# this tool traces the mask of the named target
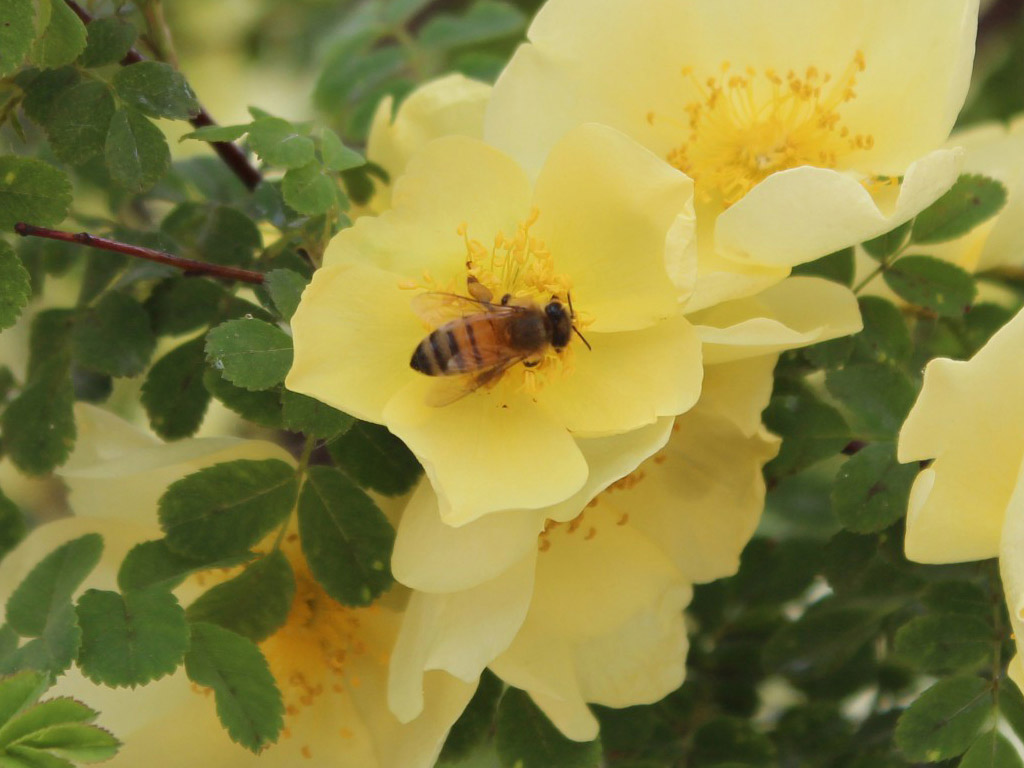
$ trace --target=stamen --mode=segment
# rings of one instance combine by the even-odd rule
[[[812,65],[800,75],[791,70],[783,78],[769,67],[760,74],[748,65],[741,74],[729,74],[731,62],[723,62],[717,75],[700,79],[689,66],[681,71],[698,98],[682,107],[687,119],[684,125],[670,117],[648,112],[646,121],[678,126],[686,138],[666,155],[669,162],[695,179],[698,197],[703,201],[719,200],[725,207],[733,204],[772,173],[804,165],[836,168],[846,154],[873,149],[875,139],[869,134],[854,134],[841,122],[840,107],[856,97],[856,80],[867,64],[863,52],[857,51],[844,71],[836,78]]]

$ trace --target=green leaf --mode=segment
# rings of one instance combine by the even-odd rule
[[[924,672],[939,674],[961,669],[969,670],[988,662],[992,654],[994,642],[994,630],[984,621],[974,616],[949,613],[943,613],[915,617],[898,629],[895,638],[895,650],[910,665]]]
[[[161,223],[161,230],[171,237],[177,245],[175,252],[179,255],[219,264],[247,267],[252,265],[254,252],[261,247],[262,239],[258,228],[253,220],[240,211],[227,205],[194,203],[190,202],[177,206]]]
[[[218,371],[207,368],[203,378],[204,385],[215,398],[230,409],[244,418],[257,424],[271,428],[279,428],[282,424],[282,408],[279,391],[275,389],[258,391],[252,391],[235,386],[223,378]]]
[[[0,416],[5,453],[17,467],[27,474],[39,475],[48,473],[67,459],[74,444],[76,431],[73,413],[74,393],[69,373],[69,360],[67,354],[57,354],[39,364],[21,393],[9,404]]]
[[[254,319],[239,319],[226,322],[211,330],[207,335],[206,352],[209,362],[230,382],[245,389],[256,390],[268,389],[282,383],[292,364],[293,354],[291,337],[275,325]]]
[[[105,145],[105,156],[107,167],[114,181],[130,191],[140,193],[149,189],[166,174],[171,162],[170,152],[162,131],[138,111],[129,106],[116,111],[111,121]]]
[[[81,81],[81,76],[75,67],[64,67],[54,70],[25,70],[17,78],[26,92],[23,104],[24,112],[38,125],[45,126],[57,102],[64,94]]]
[[[912,484],[918,473],[918,467],[911,464],[900,464],[896,458],[894,445],[886,443],[868,445],[846,461],[837,474],[832,491],[832,507],[843,526],[854,532],[865,533],[883,530],[905,514]]]
[[[880,297],[866,296],[858,300],[864,325],[862,332],[853,337],[856,352],[860,357],[873,362],[899,364],[907,362],[913,350],[913,345],[901,312],[893,303]]]
[[[72,350],[75,362],[86,368],[117,377],[138,375],[145,369],[154,351],[156,340],[151,328],[148,315],[137,301],[125,293],[110,291],[104,295],[95,306],[83,312],[76,320],[72,336]]]
[[[79,83],[61,94],[55,101],[44,126],[51,145],[58,158],[66,163],[74,165],[81,164],[104,152],[110,124],[115,112],[115,103],[110,90],[104,83],[90,80]]]
[[[401,495],[412,489],[422,472],[422,468],[414,456],[403,443],[383,426],[357,420],[344,435],[327,446],[332,458],[358,484],[387,496]]]
[[[348,605],[367,605],[391,585],[392,578],[389,566],[395,533],[387,519],[370,498],[357,487],[341,472],[330,467],[311,466],[299,500],[298,512],[299,528],[303,551],[314,577],[335,600]]]
[[[222,303],[227,295],[223,287],[212,280],[196,277],[177,276],[164,280],[157,284],[144,304],[150,316],[153,329],[157,335],[177,335],[187,333],[209,324],[217,318]]]
[[[775,749],[772,743],[765,735],[758,733],[748,720],[732,717],[719,717],[704,725],[695,733],[690,765],[696,766],[722,766],[726,765],[747,766],[769,766],[775,764]]]
[[[117,738],[101,727],[77,723],[50,726],[24,738],[9,748],[9,753],[23,759],[28,758],[30,764],[41,765],[37,762],[44,756],[56,761],[70,761],[92,763],[108,760],[116,754],[121,744]],[[43,761],[48,768],[59,763]]]
[[[85,67],[97,67],[118,62],[125,56],[136,40],[137,30],[131,23],[112,17],[95,19],[87,27],[87,46],[79,58],[79,64]]]
[[[1024,735],[1024,695],[1016,685],[1005,681],[999,687],[998,702],[1000,715],[1010,726],[1019,739]]]
[[[841,603],[833,599],[825,599],[811,606],[798,620],[783,627],[772,637],[764,648],[763,661],[768,671],[776,671],[798,681],[825,677],[839,669],[869,642],[875,635],[884,612],[883,606],[868,606]]]
[[[911,222],[907,221],[889,232],[871,240],[866,241],[861,245],[867,254],[879,261],[884,261],[899,251],[907,241],[911,226]]]
[[[187,608],[189,623],[206,622],[218,625],[257,642],[266,639],[286,622],[295,594],[295,580],[289,561],[278,549],[246,566],[241,574],[206,591]]]
[[[184,612],[173,594],[158,587],[148,590],[127,592],[123,595],[113,591],[88,590],[77,601],[77,614],[82,633],[82,643],[77,663],[84,675],[96,683],[114,687],[143,685],[172,673],[181,663],[188,646],[189,634]]]
[[[381,15],[382,21],[386,24],[395,26],[407,23],[417,14],[430,4],[431,0],[386,0],[381,10]]]
[[[284,320],[290,320],[298,305],[302,294],[309,281],[303,275],[288,269],[275,269],[266,273],[264,285],[278,311]]]
[[[792,272],[793,276],[816,276],[831,280],[847,286],[852,286],[855,273],[854,249],[850,247],[825,256],[813,261],[794,266]]]
[[[25,738],[52,727],[60,725],[88,723],[96,719],[98,713],[84,704],[68,697],[60,697],[43,701],[24,708],[0,728],[0,750],[5,750]]]
[[[10,327],[14,324],[31,297],[32,292],[29,274],[11,246],[6,241],[0,240],[0,330]]]
[[[49,614],[54,610],[70,602],[72,596],[87,576],[98,563],[103,549],[103,538],[98,534],[92,533],[72,540],[60,546],[36,564],[9,597],[6,606],[6,619],[8,624],[22,636],[35,637],[42,635]]]
[[[245,135],[249,131],[250,123],[238,125],[224,126],[216,125],[204,126],[184,135],[181,140],[191,139],[209,142],[233,142]]]
[[[495,745],[501,764],[504,768],[596,768],[601,764],[601,741],[578,742],[570,740],[561,734],[524,691],[511,688],[506,691],[499,704],[496,724]]]
[[[61,0],[47,0],[45,4],[50,7],[49,21],[41,37],[37,39],[31,53],[32,62],[44,69],[52,69],[72,63],[86,47],[87,37],[85,26],[70,7]]]
[[[465,13],[460,16],[441,14],[433,16],[423,27],[419,36],[419,43],[433,49],[444,50],[478,44],[519,34],[525,29],[527,20],[524,14],[513,6],[493,0],[476,0]]]
[[[171,550],[164,539],[141,542],[131,549],[122,562],[117,579],[119,588],[123,591],[142,590],[158,586],[166,590],[174,589],[189,575],[198,571],[216,568],[227,568],[246,562],[250,557],[248,553],[236,557],[219,559],[195,559],[183,556]]]
[[[908,376],[900,370],[888,365],[866,363],[852,365],[836,370],[829,370],[826,374],[826,387],[831,394],[849,407],[856,419],[871,436],[882,438],[897,434],[916,398],[916,391]]]
[[[158,360],[148,372],[141,394],[141,401],[146,410],[151,427],[164,440],[174,440],[193,435],[201,424],[212,396],[203,383],[203,379],[206,369],[203,337],[199,337],[177,347]]]
[[[987,592],[975,584],[963,581],[940,581],[929,584],[921,598],[923,603],[929,610],[940,613],[954,613],[973,616],[986,622],[991,621],[992,611],[991,600]]]
[[[1024,764],[1015,747],[1001,734],[996,729],[981,735],[974,743],[964,756],[958,768],[1021,768]]]
[[[0,679],[0,727],[2,727],[18,714],[36,702],[41,696],[52,684],[48,675],[39,671],[25,671]]]
[[[113,77],[113,84],[121,99],[150,117],[187,120],[198,113],[199,107],[194,94],[183,76],[169,65],[161,62],[143,61],[119,69]]]
[[[355,422],[354,418],[315,399],[301,394],[286,390],[282,393],[283,415],[283,425],[286,429],[322,439],[329,439],[349,429]]]
[[[952,758],[965,752],[975,740],[980,729],[992,712],[991,686],[988,681],[978,677],[960,676],[942,679],[918,697],[900,716],[894,735],[896,744],[904,755],[911,761],[935,762]]]
[[[0,560],[22,540],[26,532],[26,525],[24,516],[18,506],[0,491]]]
[[[295,503],[297,492],[297,483],[294,469],[282,460],[241,460],[218,464],[198,471],[172,484],[160,499],[158,515],[169,549],[192,558],[217,558],[241,555],[287,518]]]
[[[316,215],[324,213],[338,203],[336,184],[324,173],[319,163],[314,160],[301,167],[292,168],[285,173],[282,184],[282,191],[285,202],[294,210],[305,215]]]
[[[765,466],[765,472],[770,477],[780,477],[795,473],[824,459],[834,457],[852,438],[851,430],[842,415],[834,408],[822,402],[810,392],[801,388],[781,390],[774,395],[764,414],[764,420],[768,429],[784,438],[779,455]]]
[[[185,657],[186,672],[193,682],[211,688],[214,693],[218,716],[232,740],[256,753],[275,741],[282,730],[284,709],[282,698],[264,657],[256,645],[240,635],[212,624],[198,623],[192,625],[191,646]]]
[[[328,128],[324,128],[322,133],[321,152],[324,165],[331,170],[341,172],[364,165],[367,161],[361,154],[345,146],[336,133]]]
[[[488,735],[495,719],[498,703],[504,688],[503,682],[486,668],[480,677],[478,687],[469,703],[449,732],[438,760],[439,764],[464,760],[477,747],[481,744]]]
[[[68,602],[49,612],[41,635],[31,640],[6,657],[0,659],[0,674],[26,669],[34,669],[47,672],[55,676],[61,674],[70,667],[77,655],[80,643],[81,633],[73,606]]]
[[[297,168],[308,165],[314,158],[315,152],[313,141],[290,122],[281,118],[268,116],[257,119],[249,127],[249,144],[259,157],[271,165],[287,168]]]
[[[35,37],[34,20],[35,12],[32,0],[9,0],[0,7],[0,77],[5,77],[19,69],[30,49]]]
[[[40,160],[28,157],[2,156],[0,160],[0,229],[7,231],[13,229],[15,223],[22,221],[41,226],[52,226],[61,222],[67,214],[71,200],[71,184],[63,172]]]
[[[916,243],[934,243],[948,241],[966,234],[980,224],[997,214],[1006,202],[1007,194],[1005,186],[994,179],[974,174],[964,174],[959,177],[950,190],[915,218],[911,235],[912,241]]]
[[[929,256],[916,255],[901,258],[884,273],[885,282],[895,293],[908,302],[931,310],[942,316],[959,317],[967,311],[975,297],[976,287],[973,277],[963,269],[951,263]]]

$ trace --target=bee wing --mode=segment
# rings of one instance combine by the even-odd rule
[[[435,327],[453,319],[456,314],[467,315],[485,313],[504,315],[524,311],[522,306],[494,304],[466,296],[443,292],[426,292],[414,296],[411,301],[411,308],[422,320]]]
[[[511,356],[495,365],[473,375],[468,374],[458,377],[439,379],[428,393],[426,403],[433,407],[443,407],[459,400],[480,388],[497,381],[503,373],[511,367],[527,357],[522,355]]]

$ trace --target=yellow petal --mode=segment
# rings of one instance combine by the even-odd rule
[[[441,522],[437,498],[429,483],[424,481],[420,483],[405,509],[398,527],[392,559],[392,571],[396,580],[414,589],[429,592],[453,592],[478,585],[497,577],[536,550],[537,535],[543,530],[544,512],[537,510],[516,510],[496,512],[457,528]]]
[[[756,529],[764,508],[765,490],[761,467],[778,452],[779,440],[762,431],[749,437],[732,423],[699,406],[676,420],[676,430],[656,462],[648,462],[643,466],[644,478],[618,500],[619,506],[630,511],[629,524],[658,545],[688,580],[704,582],[733,574],[738,568],[740,554]]]
[[[1019,396],[1024,379],[1024,358],[1018,353],[1024,344],[1024,314],[1019,314],[992,337],[970,362],[955,362],[943,359],[932,360],[926,368],[922,390],[901,431],[897,457],[903,462],[934,458],[934,463],[920,474],[913,488],[907,517],[906,550],[908,558],[923,562],[955,562],[996,556],[1003,519],[1024,451],[1024,437],[1019,426],[1024,425],[1024,403]]]
[[[400,289],[401,276],[368,265],[349,263],[317,270],[291,322],[295,349],[294,361],[285,382],[287,388],[313,397],[359,418],[380,423],[385,405],[394,394],[421,376],[410,367],[410,360],[416,347],[428,331],[412,311],[410,304],[412,292]]]
[[[853,154],[868,172],[898,173],[912,160],[944,142],[966,95],[973,58],[977,0],[913,0],[896,4],[878,0],[865,4],[822,3],[811,0],[786,0],[774,3],[653,0],[638,14],[634,6],[612,0],[553,0],[545,4],[528,31],[534,45],[521,47],[497,83],[485,122],[485,137],[527,162],[534,162],[572,125],[596,120],[626,131],[661,155],[678,142],[687,118],[682,106],[693,99],[693,86],[679,71],[690,66],[699,77],[717,75],[723,62],[729,62],[738,74],[746,68],[805,71],[811,65],[838,78],[858,51],[863,53],[867,68],[858,75],[853,99],[841,105],[840,112],[853,133],[869,133],[875,138],[874,149]],[[672,118],[649,124],[644,120],[648,110]],[[916,116],[914,121],[897,121],[891,117],[909,110]]]
[[[688,317],[696,324],[704,346],[704,358],[707,364],[721,363],[753,356],[761,356],[801,347],[859,332],[863,326],[856,297],[848,288],[832,281],[814,277],[792,277],[754,296],[726,303]]]
[[[509,646],[522,624],[532,598],[536,552],[536,535],[532,551],[495,578],[465,590],[444,594],[413,592],[407,605],[400,631],[392,653],[389,678],[389,705],[399,720],[406,722],[419,716],[424,707],[423,676],[428,670],[443,670],[466,682],[475,682],[485,667]]]
[[[592,350],[576,345],[571,372],[545,384],[536,397],[538,404],[557,421],[579,436],[598,437],[627,431],[655,422],[658,418],[683,412],[695,403],[699,395],[702,376],[700,344],[694,329],[684,317],[677,316],[643,330],[628,332],[587,334]]]
[[[1007,508],[1002,530],[999,557],[1000,572],[1013,634],[1016,641],[1017,654],[1010,665],[1009,672],[1010,676],[1019,687],[1024,691],[1024,669],[1021,664],[1020,658],[1021,649],[1024,642],[1024,483],[1020,472],[1016,480],[1015,489]]]
[[[591,123],[571,131],[552,150],[537,180],[534,201],[541,214],[535,230],[553,255],[557,271],[571,276],[574,308],[592,318],[592,332],[632,330],[647,327],[678,312],[679,292],[668,275],[691,271],[684,261],[695,256],[686,237],[667,238],[675,224],[688,232],[693,232],[693,185],[691,180],[618,131]]]
[[[879,206],[859,179],[832,170],[806,166],[772,174],[719,216],[716,225],[716,245],[719,252],[731,258],[769,265],[790,266],[809,261],[882,234],[910,219],[937,199],[951,187],[959,174],[961,149],[934,150],[909,166],[900,189],[899,197],[891,210]]]
[[[362,217],[351,227],[342,231],[330,242],[324,256],[324,266],[330,266],[348,261],[360,261],[413,280],[420,280],[426,270],[442,286],[457,275],[465,279],[466,247],[458,229],[465,224],[469,236],[489,245],[497,233],[514,234],[517,224],[526,218],[530,208],[531,186],[526,174],[511,158],[477,140],[462,136],[446,136],[430,142],[409,161],[406,171],[394,184],[391,209],[376,217]]]
[[[541,512],[551,520],[562,522],[572,520],[603,490],[638,467],[641,463],[663,447],[671,434],[674,417],[663,417],[651,424],[628,432],[600,438],[579,438],[577,443],[587,462],[589,469],[587,481],[575,495],[558,504],[546,508]]]
[[[526,689],[545,710],[576,712],[569,738],[590,738],[579,716],[584,701],[620,706],[655,701],[680,685],[683,677],[685,636],[681,611],[690,598],[690,587],[658,547],[630,526],[606,520],[592,536],[552,531],[551,546],[538,556],[534,597],[527,618],[511,646],[491,666],[508,683]]]
[[[450,525],[464,525],[487,513],[513,508],[536,509],[564,500],[582,487],[587,475],[587,464],[569,432],[523,395],[499,395],[499,390],[479,390],[453,403],[438,408],[425,404],[434,383],[422,375],[390,400],[383,416],[391,431],[400,437],[419,458],[439,497],[442,521]]]
[[[478,138],[482,136],[484,110],[491,91],[490,86],[455,73],[429,81],[412,91],[403,101],[393,116],[393,98],[389,95],[382,99],[374,115],[368,135],[366,153],[367,159],[381,166],[388,174],[391,180],[397,179],[405,169],[410,158],[430,140],[449,135],[461,135]],[[382,184],[372,206],[379,211],[386,210],[390,205],[390,187]]]
[[[227,437],[217,438],[194,438],[163,444],[149,437],[127,422],[99,408],[80,403],[74,407],[79,434],[72,457],[57,472],[69,489],[69,504],[76,516],[119,518],[156,526],[157,501],[171,483],[202,468],[223,462],[242,460],[280,459],[294,465],[294,458],[280,446],[269,442]]]
[[[706,413],[711,413],[734,423],[744,435],[751,436],[761,431],[761,413],[768,404],[774,383],[773,372],[778,359],[778,355],[764,355],[706,367],[699,408]]]

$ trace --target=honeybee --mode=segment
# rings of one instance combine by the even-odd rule
[[[470,296],[446,293],[426,293],[413,298],[413,309],[427,320],[436,315],[439,306],[461,308],[464,316],[441,324],[420,342],[413,353],[410,362],[412,369],[430,376],[442,377],[469,375],[462,390],[439,397],[435,405],[443,405],[499,379],[504,372],[518,363],[530,368],[538,365],[549,347],[559,352],[567,346],[574,332],[590,350],[590,345],[573,323],[575,316],[569,295],[565,304],[555,295],[541,307],[534,303],[515,303],[508,293],[498,303],[493,303],[491,292],[471,276],[467,288]]]

